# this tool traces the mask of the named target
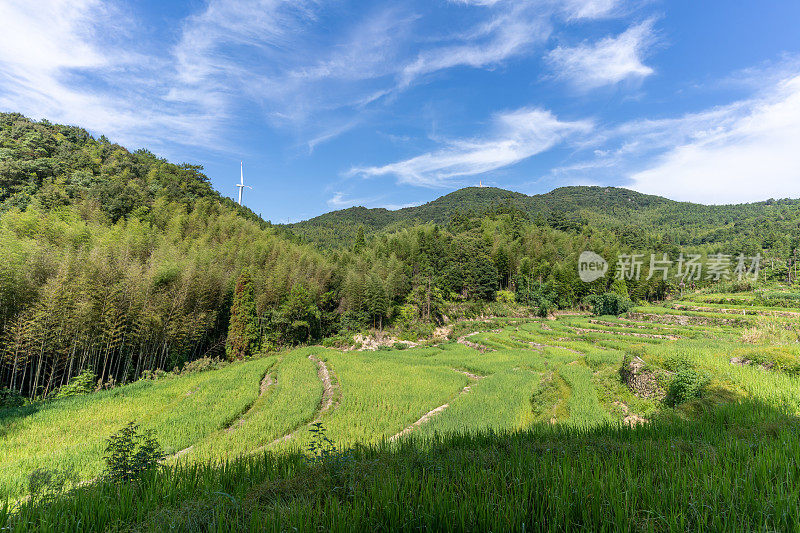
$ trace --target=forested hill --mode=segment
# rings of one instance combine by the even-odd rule
[[[233,286],[242,271],[250,271],[257,313],[264,313],[284,302],[292,289],[314,300],[327,289],[333,268],[314,248],[290,243],[256,215],[215,192],[199,166],[172,164],[143,149],[133,153],[101,136],[98,140],[81,128],[32,121],[18,114],[0,114],[0,391],[6,386],[30,396],[48,395],[84,369],[92,369],[104,384],[134,380],[156,369],[167,369],[204,355],[223,355]]]
[[[675,201],[622,188],[590,186],[560,187],[544,194],[529,196],[520,193],[492,187],[469,187],[458,190],[423,205],[391,211],[386,209],[357,207],[327,213],[309,220],[285,226],[294,234],[309,241],[328,247],[351,245],[361,227],[366,235],[384,230],[389,231],[418,223],[445,224],[467,218],[511,211],[522,212],[531,222],[560,229],[577,231],[586,226],[601,226],[623,237],[645,231],[664,235],[677,244],[699,244],[729,242],[738,238],[766,237],[765,246],[769,249],[773,240],[786,232],[796,232],[800,225],[800,200],[784,199],[737,205],[706,205]]]
[[[800,238],[800,202],[784,200],[734,206],[706,206],[676,202],[619,188],[569,187],[534,197],[494,188],[464,188],[422,206],[393,211],[357,208],[336,212],[297,225],[276,227],[215,192],[199,166],[172,164],[143,149],[133,152],[77,127],[32,121],[18,114],[0,114],[0,386],[32,398],[49,397],[84,371],[95,373],[102,386],[139,379],[205,356],[234,357],[386,325],[432,332],[434,323],[495,301],[498,289],[509,291],[503,295],[539,309],[572,308],[611,288],[611,276],[586,284],[578,277],[577,258],[583,250],[593,250],[608,258],[633,251],[677,254],[690,249],[696,253],[765,254],[769,257],[768,281],[794,281]],[[661,298],[675,289],[674,280],[629,280],[617,290],[638,300]],[[233,338],[242,351],[226,351],[226,342]]]

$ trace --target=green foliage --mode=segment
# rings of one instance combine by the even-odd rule
[[[97,384],[97,376],[90,368],[85,369],[79,374],[71,379],[68,384],[61,387],[55,395],[55,399],[60,399],[90,393],[94,391]]]
[[[516,303],[516,297],[514,292],[507,290],[501,290],[496,293],[496,301],[503,303]]]
[[[291,290],[287,299],[273,316],[272,327],[277,329],[279,343],[289,345],[304,343],[320,336],[320,310],[314,302],[312,295],[302,284],[296,284]]]
[[[103,475],[108,480],[119,483],[126,482],[139,478],[144,472],[154,469],[165,457],[160,445],[151,432],[140,432],[138,424],[131,422],[108,438],[105,453],[106,468]]]
[[[0,409],[9,408],[20,407],[25,404],[25,398],[17,391],[7,388],[0,388]]]
[[[531,281],[521,277],[517,281],[517,286],[516,297],[517,301],[536,308],[538,317],[547,317],[550,312],[556,308],[556,303],[558,296],[551,283],[543,283],[536,281]]]
[[[214,191],[198,166],[172,164],[144,150],[132,152],[77,128],[33,121],[14,113],[0,116],[0,386],[20,391],[25,398],[50,397],[79,368],[92,367],[104,383],[127,383],[205,356],[216,358],[224,356],[231,304],[231,288],[241,271],[250,268],[257,316],[267,316],[285,300],[292,286],[301,281],[315,297],[328,287],[335,265],[313,249],[281,238],[270,224]],[[339,329],[332,317],[329,299],[326,320],[327,331]]]
[[[226,353],[228,360],[242,359],[250,356],[255,352],[259,338],[258,322],[251,278],[247,271],[240,274],[237,280],[231,307],[229,328],[226,343]]]
[[[677,372],[671,379],[665,399],[665,404],[673,406],[678,405],[702,396],[706,387],[710,382],[710,378],[707,374],[691,369],[686,368]]]
[[[610,287],[610,292],[614,293],[618,295],[623,298],[629,298],[629,292],[625,281],[619,278],[615,278]]]
[[[325,461],[336,455],[338,451],[333,441],[328,436],[325,428],[322,422],[315,422],[309,427],[310,441],[307,447],[309,458],[311,462],[320,462]]]
[[[616,293],[609,292],[598,295],[592,295],[587,298],[587,302],[592,306],[593,315],[600,316],[609,315],[618,316],[625,313],[633,307],[633,303],[627,298]]]
[[[418,317],[418,311],[416,306],[410,303],[408,303],[397,307],[396,317],[397,323],[404,328],[410,328],[413,323]]]

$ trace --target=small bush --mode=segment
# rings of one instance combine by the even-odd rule
[[[618,316],[628,311],[633,307],[633,303],[630,299],[613,292],[609,292],[599,295],[592,295],[587,298],[587,302],[592,306],[593,314],[597,316],[610,315]]]
[[[496,301],[503,303],[516,303],[515,293],[511,291],[507,290],[501,290],[496,292]]]
[[[308,446],[309,460],[312,464],[324,461],[336,455],[338,451],[334,443],[327,435],[322,422],[316,422],[311,425],[309,431],[312,437],[311,442]]]
[[[137,424],[132,422],[108,438],[105,457],[106,466],[104,477],[115,482],[124,482],[136,479],[144,472],[155,468],[165,457],[160,445],[153,436],[152,432],[140,432]]]
[[[685,369],[676,373],[670,382],[665,402],[672,407],[688,401],[702,396],[705,388],[710,381],[709,375],[690,369]]]
[[[97,382],[97,376],[89,367],[71,379],[68,384],[61,387],[55,394],[55,398],[59,399],[91,393],[95,390],[95,386]]]
[[[151,370],[143,370],[140,376],[140,379],[147,380],[151,380],[156,381],[167,377],[171,375],[171,374],[161,369],[157,369],[153,371]]]
[[[668,370],[676,373],[688,370],[693,370],[693,367],[686,355],[679,353],[671,354],[664,359],[663,367]]]
[[[337,348],[348,347],[353,345],[355,341],[353,335],[341,334],[325,338],[322,341],[322,346],[330,348]]]
[[[184,375],[212,370],[216,370],[226,366],[230,363],[217,358],[203,357],[187,363],[183,365],[182,369],[176,374],[180,375]]]
[[[16,391],[8,388],[0,388],[0,408],[9,408],[20,407],[25,404],[25,398]]]

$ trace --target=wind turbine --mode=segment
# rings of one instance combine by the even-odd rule
[[[238,195],[238,202],[241,207],[242,203],[242,194],[243,190],[245,187],[251,189],[252,189],[252,187],[244,185],[243,176],[243,162],[240,162],[240,184],[235,184],[237,185],[235,186],[239,188]]]

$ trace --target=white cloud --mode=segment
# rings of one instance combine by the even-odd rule
[[[643,57],[655,40],[652,19],[631,27],[617,37],[608,37],[592,44],[584,43],[574,47],[566,47],[560,46],[550,51],[546,56],[546,60],[554,71],[557,78],[568,80],[580,89],[586,90],[608,85],[613,85],[623,81],[641,79],[654,73],[653,69],[643,64]]]
[[[449,7],[459,14],[446,30],[428,23],[426,17],[438,7],[434,4],[406,5],[401,2],[362,10],[342,26],[340,5],[322,0],[206,0],[199,11],[174,25],[179,30],[174,43],[151,40],[152,30],[135,19],[135,5],[113,0],[6,0],[0,3],[0,109],[19,111],[33,117],[77,124],[131,146],[165,147],[172,144],[220,147],[234,115],[257,112],[273,125],[293,130],[309,150],[351,129],[393,102],[397,93],[425,80],[427,75],[455,67],[494,69],[511,59],[536,51],[550,34],[552,23],[569,18],[606,16],[616,3],[612,0],[571,0],[566,4],[552,0],[466,0]]]
[[[643,170],[633,173],[630,177],[634,189],[675,199],[717,204],[724,203],[735,203],[783,197],[800,197],[800,154],[798,154],[797,141],[800,137],[800,75],[783,81],[769,94],[710,112],[705,127],[693,132],[689,140],[671,148]]]
[[[208,142],[220,111],[211,112],[208,107],[188,104],[184,101],[170,101],[166,96],[168,88],[163,76],[164,60],[137,52],[129,28],[137,26],[131,16],[117,5],[97,0],[44,0],[37,2],[10,0],[0,5],[0,109],[21,112],[35,118],[47,118],[53,121],[76,124],[107,135],[116,141],[128,144],[153,147],[161,141],[170,140],[187,144]]]
[[[361,206],[371,208],[384,208],[390,210],[394,210],[421,205],[421,202],[412,202],[400,204],[390,203],[386,203],[386,195],[380,195],[368,197],[362,197],[350,198],[345,192],[337,191],[326,202],[329,207],[333,209],[343,209],[355,206]]]
[[[524,108],[495,116],[492,134],[482,139],[462,139],[450,141],[447,147],[409,159],[386,165],[351,169],[351,175],[374,176],[395,175],[401,183],[432,187],[448,186],[459,178],[480,174],[514,164],[549,149],[567,137],[576,133],[587,133],[591,128],[591,123],[585,121],[575,122],[560,121],[548,110]]]
[[[492,19],[462,36],[461,43],[432,48],[421,52],[414,61],[406,65],[402,70],[400,77],[400,87],[406,87],[419,77],[426,74],[459,66],[481,68],[494,66],[510,58],[531,50],[533,45],[543,43],[551,34],[551,24],[546,13],[539,11],[532,12],[524,7],[515,6],[506,11],[502,11]],[[492,3],[483,5],[493,5],[497,2]]]

